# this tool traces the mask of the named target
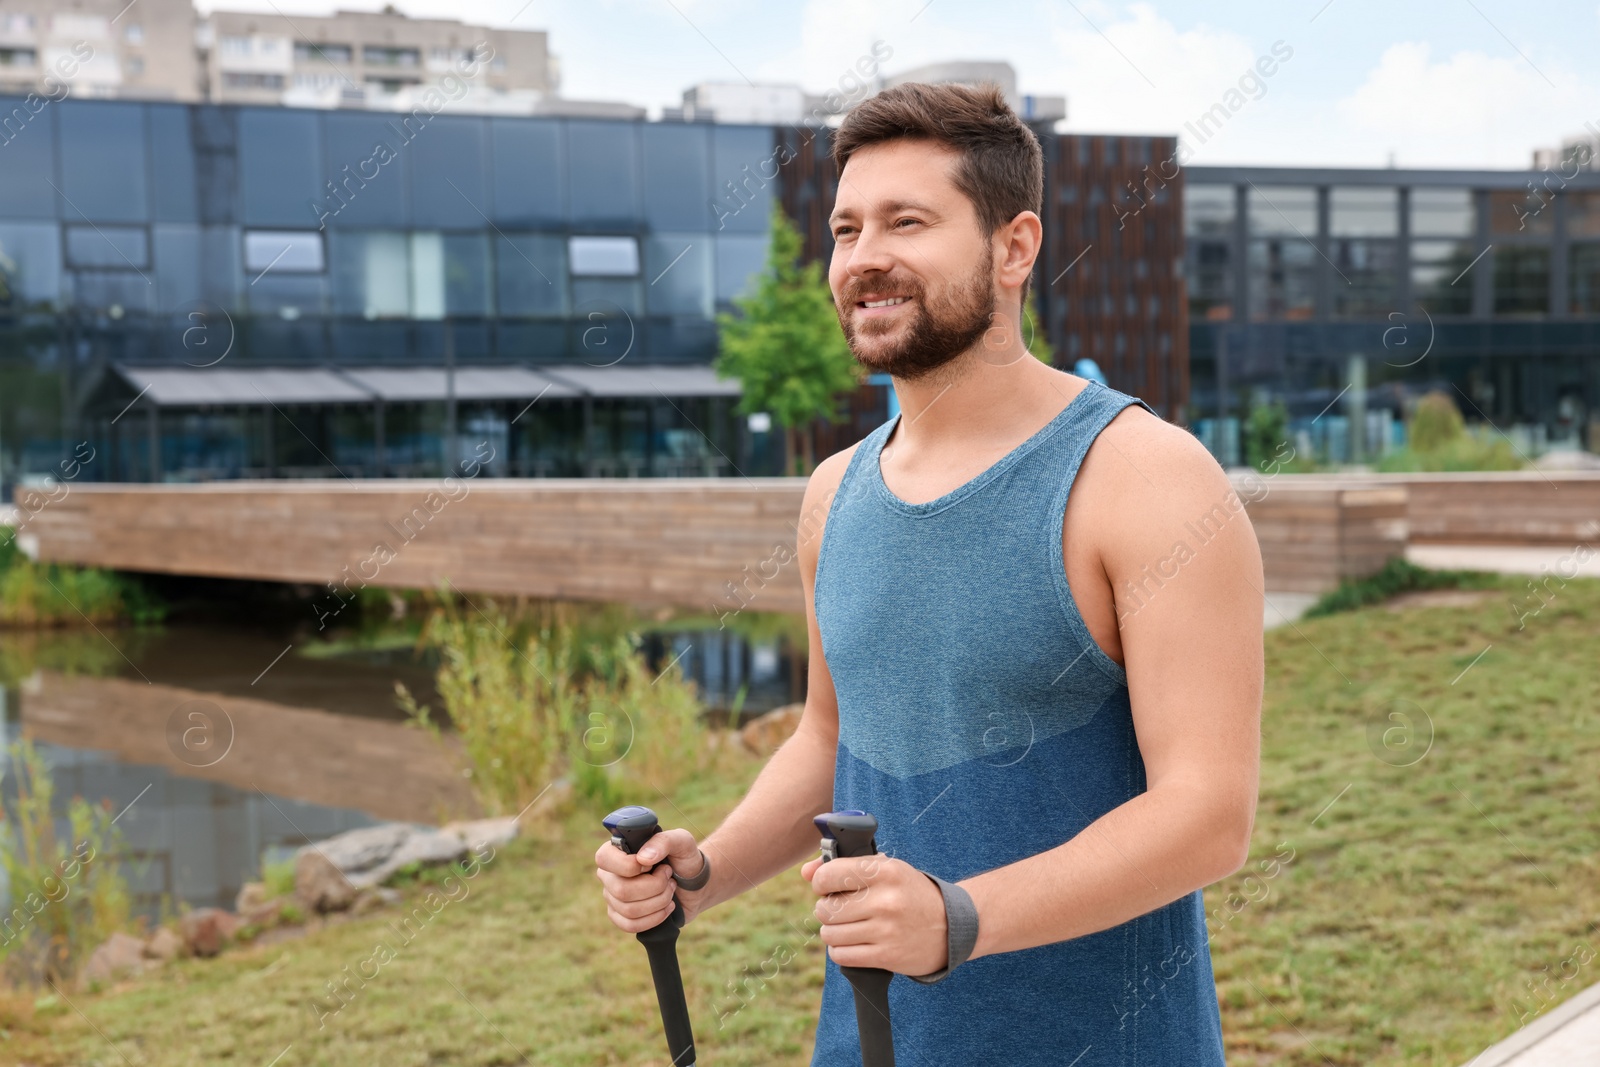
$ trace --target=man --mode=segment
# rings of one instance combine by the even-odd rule
[[[1124,394],[1031,359],[1019,324],[1041,237],[1042,156],[1037,140],[993,88],[903,84],[862,103],[843,121],[832,146],[840,171],[829,278],[843,330],[862,365],[892,375],[902,412],[853,448],[821,462],[807,487],[798,546],[810,641],[809,691],[801,723],[723,824],[699,846],[687,829],[666,830],[635,857],[604,844],[595,855],[611,920],[628,932],[658,925],[678,896],[689,919],[816,853],[815,813],[857,807],[878,817],[880,857],[805,862],[828,959],[813,1064],[859,1064],[854,1006],[839,965],[891,969],[890,1015],[901,1064],[1222,1065],[1224,1055],[1200,889],[1246,861],[1257,791],[1263,612],[1260,549],[1223,472],[1195,439]]]

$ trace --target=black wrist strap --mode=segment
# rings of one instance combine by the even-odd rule
[[[922,871],[939,887],[944,901],[948,933],[948,963],[943,969],[928,975],[907,977],[922,984],[933,984],[944,979],[970,956],[978,936],[978,914],[972,899],[964,888]]]
[[[698,850],[703,864],[702,869],[697,875],[690,879],[681,878],[675,872],[672,876],[674,882],[682,889],[689,891],[695,891],[703,888],[709,880],[710,874],[710,868],[709,861],[702,850]]]

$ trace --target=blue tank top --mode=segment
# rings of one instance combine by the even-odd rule
[[[1094,438],[1121,410],[1140,401],[1092,380],[1052,421],[980,475],[936,500],[910,505],[892,494],[882,479],[878,456],[900,417],[881,425],[858,446],[828,510],[813,592],[823,651],[840,710],[833,809],[862,809],[879,819],[879,850],[952,882],[1050,850],[1147,788],[1123,669],[1094,643],[1066,581],[1062,542],[1067,493]],[[989,1064],[1088,1067],[1222,1067],[1224,1056],[1202,896],[1199,891],[1113,928],[1071,940],[972,960],[931,986],[896,975],[889,989],[897,1062],[907,1067]],[[861,1063],[852,991],[836,965],[828,960],[812,1067],[845,1067]]]

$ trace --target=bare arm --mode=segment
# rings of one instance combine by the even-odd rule
[[[833,684],[825,662],[814,609],[813,590],[823,525],[853,448],[824,460],[812,475],[805,494],[796,542],[805,607],[809,644],[807,700],[796,733],[773,754],[741,802],[699,846],[712,866],[709,882],[699,891],[678,890],[670,879],[672,867],[681,867],[680,875],[690,879],[701,871],[695,841],[688,829],[665,830],[635,856],[627,856],[606,843],[595,856],[613,923],[630,932],[652,928],[670,913],[675,890],[688,919],[791,868],[818,850],[818,833],[811,817],[831,809],[838,734],[838,711]],[[664,857],[670,861],[652,876],[639,875]]]
[[[1240,503],[1220,468],[1188,434],[1147,417],[1137,420],[1124,413],[1105,430],[1079,473],[1115,490],[1097,503],[1094,545],[1115,599],[1137,742],[1146,768],[1148,790],[1097,819],[1071,840],[1045,853],[963,880],[981,919],[972,958],[1061,941],[1109,928],[1162,906],[1237,870],[1246,861],[1258,782],[1260,709],[1263,685],[1262,568],[1258,544]],[[1202,542],[1194,532],[1205,515],[1218,530]],[[1147,578],[1160,565],[1162,574],[1178,573],[1156,588]]]

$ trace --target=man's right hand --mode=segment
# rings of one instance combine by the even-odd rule
[[[673,873],[690,880],[701,872],[702,862],[698,846],[692,834],[687,829],[671,829],[656,833],[638,853],[630,855],[608,841],[600,846],[595,855],[596,873],[601,882],[608,915],[614,925],[627,932],[636,933],[659,926],[672,912],[675,894],[684,908],[686,922],[697,914],[703,890],[694,892],[679,889],[672,879]]]

